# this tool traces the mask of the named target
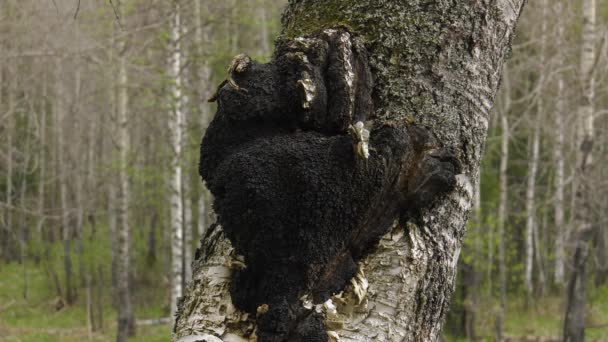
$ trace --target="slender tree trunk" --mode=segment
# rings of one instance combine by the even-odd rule
[[[506,271],[505,248],[505,224],[507,216],[508,192],[508,169],[509,151],[510,133],[508,115],[511,108],[511,85],[507,67],[503,74],[503,86],[505,89],[505,101],[504,108],[501,113],[501,128],[502,132],[501,139],[501,153],[499,173],[499,197],[498,220],[497,224],[499,239],[498,253],[499,273],[499,306],[495,326],[495,341],[503,341],[505,315],[506,295]]]
[[[57,119],[55,129],[56,145],[57,143],[58,181],[61,212],[61,225],[64,259],[65,285],[65,298],[68,304],[73,304],[75,297],[72,277],[71,242],[71,235],[70,212],[68,206],[68,176],[67,174],[69,169],[65,155],[67,148],[65,141],[66,130],[63,129],[68,111],[67,104],[67,93],[65,87],[65,71],[62,59],[56,59],[56,81],[55,108]]]
[[[533,292],[534,288],[533,283],[534,247],[534,234],[537,223],[535,203],[536,181],[536,176],[539,162],[540,142],[540,126],[542,106],[542,94],[539,94],[538,106],[536,116],[533,120],[534,127],[532,132],[531,147],[528,166],[528,175],[526,195],[526,237],[525,244],[526,248],[525,269],[525,286],[527,295],[526,300],[527,305],[531,304],[533,299]],[[543,82],[542,75],[538,82]],[[542,88],[541,84],[538,89]]]
[[[197,49],[197,68],[198,92],[199,90],[198,98],[201,99],[198,106],[200,118],[200,124],[202,131],[206,128],[209,122],[210,112],[209,104],[206,100],[210,95],[210,69],[207,60],[204,55],[204,47],[209,45],[209,36],[208,29],[202,25],[202,9],[201,2],[204,0],[194,0],[195,10],[195,38]],[[206,201],[209,196],[207,189],[204,186],[200,193],[198,200],[197,223],[199,239],[203,237],[206,227],[206,218],[207,214]]]
[[[260,36],[260,42],[258,55],[263,56],[261,57],[267,58],[271,51],[270,49],[267,14],[266,9],[266,0],[257,0],[257,11],[259,18],[259,22],[261,23]]]
[[[191,265],[193,260],[192,239],[193,228],[192,221],[192,206],[189,194],[190,193],[188,189],[190,182],[187,177],[184,181],[184,196],[183,200],[184,210],[184,224],[183,228],[184,232],[183,237],[184,235],[183,247],[184,245],[183,258],[184,263],[183,268],[183,281],[182,285],[184,289],[192,277],[192,269]]]
[[[577,189],[576,198],[577,207],[574,213],[574,220],[576,229],[574,237],[575,245],[571,267],[570,277],[567,288],[566,309],[564,323],[564,342],[575,342],[584,341],[585,329],[586,286],[587,281],[586,266],[590,248],[589,243],[593,233],[591,201],[592,188],[590,182],[592,163],[592,153],[594,138],[594,107],[595,95],[594,66],[595,62],[596,0],[583,0],[583,22],[581,60],[580,68],[581,82],[581,94],[578,115],[583,128],[583,136],[579,156],[579,166],[576,176],[579,182]]]
[[[380,243],[380,247],[364,260],[366,281],[360,283],[369,285],[366,306],[344,314],[342,328],[337,327],[330,333],[344,341],[392,341],[396,340],[431,341],[439,339],[444,315],[449,306],[467,213],[471,209],[483,143],[486,137],[489,115],[502,73],[502,67],[523,1],[429,3],[364,0],[355,2],[334,0],[330,2],[291,0],[283,17],[284,35],[290,38],[306,35],[340,23],[363,35],[368,42],[371,64],[375,74],[374,120],[400,122],[411,115],[416,122],[430,128],[446,146],[457,146],[461,153],[463,172],[457,178],[457,188],[424,214],[419,224],[409,222],[405,231],[397,229],[386,236]],[[219,228],[215,227],[204,243],[205,253],[201,254],[194,269],[194,278],[187,291],[176,320],[174,341],[205,339],[212,341],[246,335],[254,317],[242,322],[242,313],[233,307],[228,291],[231,277],[232,249]]]
[[[530,154],[528,165],[528,182],[526,190],[526,258],[524,283],[526,287],[526,305],[531,305],[533,298],[534,286],[533,282],[534,254],[534,249],[535,243],[534,238],[538,224],[536,214],[536,174],[538,170],[538,166],[540,154],[540,129],[544,108],[543,97],[544,93],[545,71],[544,58],[546,31],[545,13],[547,5],[546,0],[542,0],[540,4],[542,11],[542,31],[540,41],[541,47],[539,61],[540,75],[538,79],[538,99],[536,113],[535,117],[532,119],[534,127],[532,134]],[[541,251],[536,250],[537,254]]]
[[[104,322],[103,318],[104,306],[105,302],[103,300],[103,288],[104,284],[103,269],[101,265],[99,265],[97,270],[98,275],[97,275],[95,284],[96,286],[96,303],[97,313],[96,318],[97,316],[97,322],[96,326],[98,331],[103,331],[104,327]]]
[[[8,82],[8,93],[7,100],[8,104],[7,127],[7,150],[6,193],[6,214],[5,223],[6,221],[5,232],[6,236],[2,243],[4,244],[5,258],[10,261],[14,259],[14,251],[11,246],[14,239],[13,216],[13,205],[12,201],[13,195],[13,142],[14,126],[15,104],[15,83],[16,81],[14,72],[12,72],[12,67],[7,67],[9,81]]]
[[[171,91],[169,121],[169,127],[171,138],[172,157],[171,164],[170,193],[171,245],[172,269],[171,314],[175,313],[177,309],[177,303],[183,292],[183,232],[184,228],[183,221],[182,168],[181,152],[183,140],[183,109],[182,105],[183,97],[181,86],[181,59],[182,57],[180,48],[181,26],[180,9],[179,2],[175,1],[173,12],[173,18],[171,22],[171,56],[170,63]]]
[[[0,218],[0,225],[1,223],[0,232],[0,256],[6,259],[7,238],[8,234],[8,228],[5,220],[7,215],[8,208],[4,208],[2,215]],[[4,108],[3,107],[4,104],[3,99],[4,70],[4,68],[0,66],[0,112],[3,112]],[[0,44],[0,48],[5,48],[4,46]],[[5,190],[8,190],[6,186]],[[10,126],[9,129],[10,132]]]
[[[158,213],[153,212],[150,219],[148,237],[148,241],[147,262],[150,267],[155,264],[157,259],[156,252],[157,247],[156,226],[158,218]]]
[[[30,115],[25,114],[26,122],[26,130],[27,134],[25,143],[25,147],[23,151],[24,158],[22,161],[21,172],[20,201],[22,213],[27,212],[26,195],[28,174],[29,172],[28,168],[30,163],[30,159],[32,155],[31,142],[31,137],[32,121],[31,117],[35,112],[31,105],[30,107]],[[29,239],[29,229],[28,224],[29,224],[27,216],[23,214],[21,217],[19,237],[20,261],[22,267],[23,287],[23,298],[28,299],[28,287],[27,264],[27,243]]]
[[[85,199],[84,184],[86,175],[84,167],[79,167],[74,180],[76,184],[75,192],[76,204],[76,218],[77,240],[77,248],[80,286],[85,289],[87,285],[84,258],[84,213]],[[81,68],[78,56],[75,61],[75,99],[73,107],[73,111],[77,119],[76,122],[76,132],[84,131],[85,126],[82,113],[80,111],[81,81]],[[74,146],[76,151],[75,155],[84,157],[86,155],[81,151],[76,148],[80,146]],[[83,163],[78,163],[78,166],[87,164]],[[75,30],[79,30],[78,24]]]
[[[47,81],[47,72],[44,71],[42,83],[42,98],[40,106],[40,114],[41,114],[39,126],[39,139],[38,162],[39,177],[38,188],[38,219],[36,231],[38,236],[45,245],[47,240],[43,235],[43,229],[45,218],[44,212],[45,202],[46,163],[46,144],[47,104],[48,90]]]
[[[473,202],[474,222],[474,231],[469,233],[475,236],[472,253],[473,259],[470,263],[461,262],[465,272],[461,275],[465,293],[464,298],[464,318],[463,320],[465,335],[466,339],[474,342],[477,338],[475,327],[478,314],[479,290],[479,274],[477,268],[479,264],[480,256],[480,240],[482,233],[481,188],[479,179],[475,186],[475,193]]]
[[[107,208],[108,214],[108,228],[111,258],[111,284],[112,304],[115,309],[118,309],[119,304],[118,293],[118,250],[117,235],[118,231],[117,226],[118,219],[117,218],[117,203],[118,199],[116,187],[113,180],[109,180],[107,185],[108,187],[108,204]]]
[[[107,181],[108,192],[107,193],[108,230],[111,256],[111,292],[112,304],[114,308],[118,310],[119,303],[118,292],[118,241],[117,237],[118,231],[118,227],[117,209],[119,198],[117,192],[115,177],[113,177]],[[110,86],[108,96],[110,103],[110,112],[109,116],[112,121],[112,129],[114,130],[116,126],[118,102],[117,97],[118,90],[117,73],[112,71]],[[111,65],[115,66],[115,57],[114,48],[109,51],[109,60]],[[117,47],[115,39],[116,33],[113,25],[111,41],[111,45]],[[113,150],[116,146],[112,145],[107,147],[108,150]],[[115,141],[117,137],[113,137],[110,141]],[[114,71],[114,67],[111,68]]]
[[[119,158],[119,165],[118,176],[119,188],[117,192],[118,229],[117,236],[117,281],[118,315],[117,342],[127,341],[127,337],[135,334],[135,324],[131,305],[130,290],[130,242],[129,201],[129,183],[127,171],[130,145],[129,138],[128,115],[128,77],[127,73],[125,43],[122,39],[118,44],[119,54],[118,58],[117,97],[118,101],[117,112],[117,146]]]
[[[555,197],[554,208],[555,212],[554,219],[556,235],[555,250],[555,284],[563,287],[565,275],[564,261],[565,257],[564,244],[567,230],[565,225],[564,214],[564,190],[565,186],[564,175],[564,148],[565,132],[564,117],[565,113],[564,86],[564,76],[562,71],[557,74],[557,87],[555,117],[556,135],[554,146],[555,178]],[[557,33],[556,46],[562,46],[565,28],[564,30],[565,25],[559,24],[557,27]],[[555,2],[556,4],[556,16],[562,17],[565,14],[563,0],[559,0]],[[558,64],[559,69],[564,66],[564,55],[561,49],[557,52]]]

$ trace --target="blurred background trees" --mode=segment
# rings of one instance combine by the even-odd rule
[[[199,0],[28,1],[6,0],[0,2],[0,339],[46,337],[50,340],[111,340],[118,330],[119,341],[134,333],[141,340],[166,340],[170,333],[169,317],[191,274],[189,266],[198,242],[213,219],[209,198],[197,175],[199,142],[214,110],[206,101],[225,76],[228,62],[241,51],[263,62],[270,57],[284,1],[254,0],[203,1]],[[472,213],[459,266],[459,279],[445,331],[449,338],[486,339],[529,336],[562,337],[570,282],[575,277],[579,288],[586,289],[587,336],[608,336],[608,2],[604,0],[530,0],[520,22],[490,126],[476,208]],[[577,247],[588,256],[574,262]]]

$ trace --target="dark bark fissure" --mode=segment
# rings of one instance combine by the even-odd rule
[[[301,305],[303,297],[320,304],[345,288],[357,271],[357,262],[370,253],[399,217],[402,222],[414,220],[441,195],[454,189],[460,166],[453,150],[443,146],[429,129],[403,121],[374,120],[372,100],[372,76],[364,42],[344,28],[333,28],[309,36],[279,41],[273,61],[267,64],[259,64],[244,55],[237,56],[230,67],[228,79],[222,83],[213,99],[218,101],[218,110],[205,135],[201,148],[200,173],[215,197],[214,207],[225,233],[246,266],[235,273],[231,290],[232,300],[237,308],[258,316],[257,336],[260,341],[327,341],[322,315]]]

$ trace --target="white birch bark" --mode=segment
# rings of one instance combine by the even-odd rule
[[[543,97],[543,91],[545,79],[545,72],[544,57],[546,33],[546,12],[547,4],[546,0],[542,0],[540,4],[542,11],[542,31],[540,41],[541,46],[540,48],[539,65],[540,73],[538,81],[538,92],[537,109],[535,117],[532,119],[533,123],[532,141],[528,166],[528,174],[526,194],[526,251],[525,274],[524,281],[526,289],[528,303],[532,302],[534,289],[533,278],[533,274],[535,250],[535,242],[534,238],[537,227],[536,206],[536,177],[538,169],[540,150],[540,131],[544,108]],[[542,272],[538,272],[540,281],[544,282]],[[536,253],[540,253],[537,249]]]
[[[182,172],[181,158],[183,138],[182,140],[183,118],[181,79],[181,55],[180,46],[181,28],[180,9],[179,2],[175,2],[170,30],[171,31],[170,86],[170,108],[168,125],[171,138],[171,165],[169,193],[170,198],[171,244],[172,276],[171,291],[171,314],[176,313],[178,300],[182,296],[183,286],[183,217]]]
[[[183,287],[185,287],[192,277],[192,265],[193,257],[192,242],[193,236],[192,207],[190,197],[189,184],[191,184],[187,176],[184,182],[183,200],[184,216],[184,224],[183,228],[184,232],[184,239],[183,244],[184,248],[183,257]]]
[[[557,88],[555,118],[556,136],[554,144],[555,180],[555,196],[554,207],[555,213],[554,220],[556,235],[555,251],[554,280],[558,286],[563,286],[565,274],[564,260],[565,258],[564,243],[567,231],[564,218],[564,190],[565,186],[564,175],[564,167],[565,163],[564,150],[565,132],[564,117],[565,113],[564,86],[564,76],[562,71],[557,74]],[[564,25],[557,25],[557,31],[556,46],[562,46],[564,37]],[[557,16],[561,17],[565,14],[563,0],[557,0],[555,8]],[[558,68],[562,68],[564,64],[564,55],[561,49],[557,53],[558,63],[557,61]]]
[[[492,3],[480,2],[430,3],[426,9],[415,8],[414,3],[384,0],[332,1],[324,6],[316,0],[291,0],[283,17],[284,33],[288,36],[301,36],[332,24],[332,18],[365,34],[375,45],[370,54],[376,78],[375,114],[378,119],[402,120],[410,114],[421,124],[430,127],[446,145],[453,144],[462,148],[463,174],[457,177],[457,189],[424,215],[420,227],[410,223],[405,227],[397,227],[380,241],[378,249],[361,262],[366,278],[355,280],[357,289],[367,289],[367,294],[361,305],[356,305],[353,293],[346,293],[347,305],[339,308],[329,333],[343,341],[433,341],[439,339],[444,315],[449,307],[464,227],[474,197],[474,185],[478,178],[479,161],[488,126],[488,118],[499,83],[504,60],[523,1],[501,0]],[[235,309],[229,295],[233,251],[228,240],[224,238],[220,227],[215,226],[203,243],[203,252],[195,263],[194,274],[178,313],[173,337],[174,341],[246,341],[255,319]],[[438,31],[434,29],[450,22],[472,29]],[[442,41],[442,51],[425,49],[429,41]],[[470,37],[474,43],[466,54],[461,48]],[[448,37],[441,32],[461,32]],[[472,26],[472,22],[479,22],[481,26]]]
[[[503,74],[503,86],[505,89],[505,102],[504,107],[501,113],[501,128],[502,132],[501,141],[501,154],[499,170],[499,197],[498,220],[497,224],[499,239],[498,253],[499,273],[499,285],[500,289],[499,306],[496,319],[495,328],[495,339],[500,342],[503,338],[504,328],[506,297],[506,275],[505,252],[505,223],[507,215],[508,193],[508,167],[510,132],[508,116],[511,106],[511,86],[507,67]]]

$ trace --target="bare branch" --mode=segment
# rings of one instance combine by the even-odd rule
[[[123,27],[121,23],[120,17],[116,7],[113,3],[112,0],[108,0],[113,10],[116,20],[118,24],[122,31]]]
[[[59,10],[59,9],[55,0],[52,0],[52,2],[56,10],[58,16],[60,15]]]
[[[81,0],[78,0],[77,2],[77,6],[74,14],[73,19],[76,20],[80,9]]]

